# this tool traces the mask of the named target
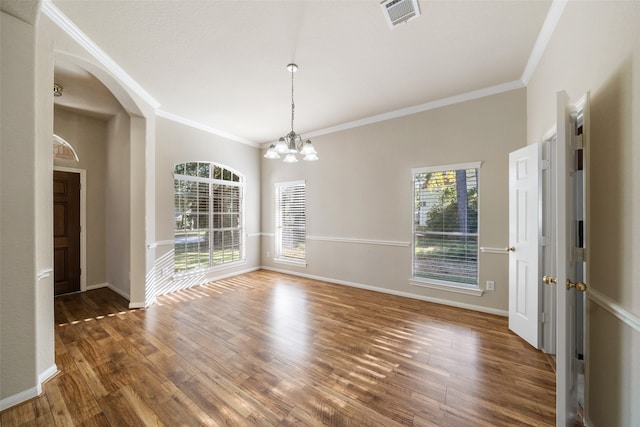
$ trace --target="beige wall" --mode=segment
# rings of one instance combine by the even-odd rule
[[[107,280],[115,282],[114,286],[125,295],[129,296],[131,307],[142,307],[146,304],[145,288],[150,266],[153,262],[153,252],[147,249],[149,242],[154,242],[153,227],[146,227],[152,222],[155,215],[154,208],[153,169],[147,169],[147,162],[153,164],[153,152],[155,148],[154,119],[156,106],[152,105],[154,101],[132,87],[123,85],[122,78],[118,77],[82,46],[74,40],[45,15],[40,14],[38,26],[54,44],[56,58],[79,66],[92,74],[111,91],[129,117],[128,128],[128,152],[123,154],[129,166],[127,173],[130,182],[118,181],[129,196],[126,206],[128,210],[126,214],[129,223],[125,225],[112,223],[118,233],[122,233],[128,236],[126,242],[119,240],[122,252],[117,252],[116,246],[112,245],[112,249],[107,248]],[[118,257],[117,268],[109,268],[110,254],[120,257],[129,254],[128,262]]]
[[[128,114],[123,111],[107,122],[106,145],[106,161],[107,165],[106,178],[106,233],[108,237],[106,243],[106,270],[107,282],[122,294],[128,296],[130,292],[129,272],[130,268],[130,189],[129,185],[130,177],[130,120]]]
[[[38,390],[40,377],[54,368],[53,337],[53,303],[52,274],[45,273],[52,267],[51,183],[52,177],[51,143],[52,123],[52,94],[44,88],[51,87],[53,69],[52,52],[45,37],[33,26],[2,12],[0,17],[2,58],[1,62],[0,83],[2,90],[0,114],[1,129],[0,170],[0,291],[0,409],[17,402],[17,393],[24,399],[34,396]]]
[[[61,159],[54,159],[54,165],[86,170],[86,254],[87,260],[86,283],[88,287],[107,283],[106,264],[106,249],[107,245],[106,226],[106,207],[105,203],[107,158],[107,121],[77,113],[57,106],[54,110],[54,132],[72,145],[78,154],[79,162]]]
[[[565,89],[575,101],[587,90],[592,94],[592,156],[591,269],[590,286],[636,317],[640,315],[640,290],[635,280],[639,275],[640,225],[639,168],[634,167],[640,159],[640,43],[639,38],[640,6],[638,2],[573,2],[569,3],[526,91],[520,90],[316,138],[321,162],[289,165],[260,159],[258,151],[164,119],[158,119],[154,186],[147,183],[144,192],[154,187],[153,207],[145,206],[130,214],[130,119],[125,113],[108,124],[107,161],[114,166],[107,174],[107,210],[107,235],[114,233],[113,245],[107,245],[107,280],[124,292],[129,290],[131,220],[151,214],[157,220],[152,234],[157,242],[173,239],[172,167],[176,163],[193,160],[210,160],[230,166],[247,176],[247,233],[273,232],[273,183],[306,178],[308,199],[308,234],[312,236],[409,242],[411,238],[410,168],[481,160],[480,245],[504,247],[507,240],[507,153],[525,144],[538,142],[555,121],[555,92]],[[95,64],[87,53],[41,15],[39,30],[2,12],[1,111],[0,212],[0,400],[34,389],[38,376],[53,364],[52,277],[36,281],[37,273],[51,266],[50,190],[51,174],[51,104],[52,48],[48,43],[55,38],[56,48],[82,59],[107,86],[116,87],[115,78]],[[264,236],[260,260],[260,236],[248,237],[247,268],[263,265],[419,296],[438,298],[495,310],[507,310],[507,257],[490,254],[480,254],[480,282],[496,280],[496,290],[475,298],[409,286],[410,254],[409,248],[310,240],[308,248],[308,269],[296,269],[272,263],[273,238]],[[590,341],[587,370],[590,381],[588,413],[595,426],[637,425],[640,421],[640,364],[640,339],[638,331],[592,302],[589,309]],[[119,99],[129,111],[144,103],[121,87]],[[170,251],[170,245],[157,248],[156,262],[161,262]]]
[[[640,160],[640,2],[570,2],[567,6],[534,75],[527,89],[527,128],[528,144],[541,141],[543,134],[555,124],[556,92],[565,89],[574,102],[589,90],[591,95],[591,215],[589,229],[590,288],[604,295],[636,317],[640,315],[640,287],[636,284],[640,273],[640,171]],[[592,300],[588,313],[590,343],[587,356],[589,381],[588,415],[595,426],[628,426],[640,424],[640,362],[640,333],[607,312]]]
[[[291,165],[278,161],[263,159],[262,190],[262,232],[274,233],[274,218],[273,187],[276,182],[306,179],[307,218],[307,268],[301,268],[274,263],[274,236],[263,236],[262,263],[267,266],[354,284],[370,286],[388,291],[470,305],[490,311],[505,313],[508,308],[508,258],[503,254],[479,253],[480,284],[483,289],[486,280],[495,280],[496,290],[478,297],[408,285],[411,272],[412,205],[411,168],[480,161],[480,246],[504,248],[508,243],[508,153],[525,145],[525,89],[520,89],[312,139],[322,160],[313,163],[301,162]],[[326,238],[345,238],[382,241],[382,244],[347,243],[323,240]],[[383,242],[406,242],[408,246],[392,246]]]
[[[37,50],[35,87],[36,121],[36,146],[35,161],[36,183],[35,193],[36,235],[36,271],[39,275],[43,272],[53,267],[53,223],[52,218],[53,194],[52,190],[53,172],[52,134],[53,130],[53,94],[50,89],[53,84],[53,52],[51,39],[42,28],[37,27]],[[40,278],[36,284],[36,305],[35,309],[37,334],[36,339],[37,370],[38,376],[37,383],[39,388],[40,383],[55,373],[56,368],[55,363],[53,292],[53,276]]]
[[[36,129],[35,94],[36,32],[34,27],[2,12],[1,17],[2,58],[0,75],[2,89],[1,108],[2,126],[1,130],[0,197],[2,201],[0,212],[0,284],[1,288],[0,335],[0,400],[35,386],[37,374],[36,369],[36,320],[34,314],[36,301],[35,216],[35,147]],[[4,42],[9,38],[13,39],[12,43]]]
[[[202,283],[209,279],[260,266],[260,161],[261,151],[253,147],[228,140],[224,138],[162,118],[157,118],[155,171],[156,183],[155,203],[156,201],[155,233],[158,246],[156,250],[155,287],[151,292],[155,295]],[[173,267],[173,244],[175,223],[174,210],[174,192],[173,169],[176,164],[192,161],[206,161],[213,162],[232,168],[245,176],[245,197],[246,263],[233,268],[213,271],[205,275],[172,279]],[[163,269],[168,269],[170,274],[163,275]]]

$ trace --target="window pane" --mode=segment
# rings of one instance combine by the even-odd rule
[[[218,167],[220,166],[215,166],[214,169],[214,179],[222,179],[222,168]]]
[[[456,236],[421,234],[416,234],[415,244],[414,273],[415,277],[428,278],[465,284],[477,284],[477,255],[478,251],[477,236]]]
[[[305,183],[276,187],[276,241],[277,245],[276,250],[278,257],[302,260],[306,259],[306,223],[305,200]]]
[[[414,220],[414,277],[432,279],[464,284],[477,285],[478,226],[478,190],[477,169],[461,169],[459,170],[446,170],[424,173],[415,173],[414,178],[414,201],[415,205]]]
[[[197,163],[193,162],[195,163],[187,163],[186,166],[185,171],[185,175],[193,176],[197,176]]]
[[[209,178],[210,176],[210,164],[208,163],[199,163],[198,166],[198,176],[200,177]]]
[[[231,173],[222,167],[206,162],[191,162],[175,166],[175,171],[183,172],[181,179],[174,179],[175,257],[175,271],[184,271],[205,268],[242,259],[242,249],[240,238],[242,234],[242,177]],[[241,186],[213,183],[213,178],[221,179],[225,172],[230,179],[236,176]]]

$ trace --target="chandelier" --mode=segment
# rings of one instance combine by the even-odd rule
[[[283,161],[289,163],[298,162],[297,154],[301,155],[305,161],[315,161],[319,159],[316,151],[310,140],[303,141],[301,136],[294,131],[294,112],[295,108],[294,101],[294,74],[298,68],[297,64],[292,63],[287,65],[287,69],[291,74],[291,131],[283,137],[280,137],[276,144],[271,144],[264,156],[266,159],[279,159],[281,154],[285,156]]]

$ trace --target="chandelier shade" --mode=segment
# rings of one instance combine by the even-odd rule
[[[280,138],[275,144],[271,144],[264,156],[266,159],[280,159],[281,155],[285,155],[284,162],[289,163],[294,163],[298,161],[297,155],[303,156],[303,161],[315,161],[319,159],[317,152],[309,139],[303,142],[302,137],[294,131],[294,113],[295,109],[294,96],[294,74],[299,67],[292,63],[287,65],[287,69],[291,74],[291,131],[286,135]]]

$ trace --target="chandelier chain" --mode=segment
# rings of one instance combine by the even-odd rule
[[[279,138],[278,143],[271,144],[264,156],[266,159],[279,159],[281,154],[285,155],[284,162],[289,163],[293,163],[298,161],[296,155],[302,155],[304,161],[318,161],[317,152],[310,140],[304,141],[301,135],[297,134],[294,129],[295,111],[294,74],[299,67],[294,63],[289,63],[287,68],[291,74],[291,131],[287,134]]]
[[[292,67],[291,74],[291,132],[294,133],[294,112],[295,108],[294,101],[294,71],[295,71]]]

